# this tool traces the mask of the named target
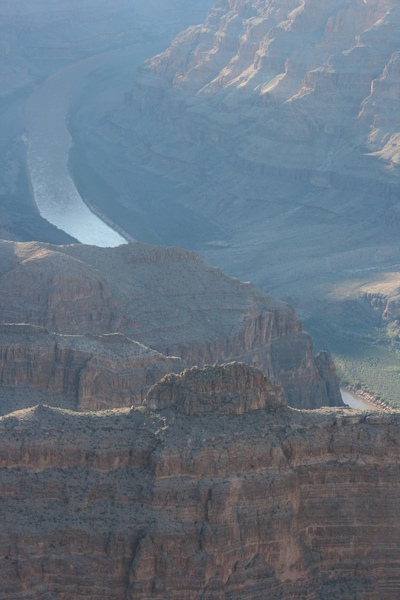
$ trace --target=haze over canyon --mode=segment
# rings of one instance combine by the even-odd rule
[[[75,144],[70,166],[79,189],[133,237],[150,243],[175,244],[197,250],[204,259],[296,306],[320,349],[327,347],[334,353],[343,380],[395,403],[399,401],[398,341],[399,252],[398,235],[398,69],[399,9],[395,1],[289,2],[217,2],[204,22],[179,34],[169,48],[138,67],[131,90],[124,95],[125,106],[102,108],[105,99],[86,90],[68,113]],[[94,188],[88,169],[97,173],[108,191]],[[348,353],[341,331],[353,340]],[[370,360],[379,365],[371,371]]]
[[[227,599],[390,600],[400,597],[399,536],[400,268],[400,111],[400,9],[394,0],[126,0],[112,3],[108,0],[0,0],[0,509],[0,599]],[[344,406],[339,384],[357,392],[363,411]]]

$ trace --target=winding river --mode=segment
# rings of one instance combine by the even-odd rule
[[[51,223],[83,243],[104,247],[113,247],[126,243],[126,239],[89,210],[79,194],[70,175],[68,168],[68,155],[72,142],[67,125],[67,118],[69,107],[88,75],[102,68],[115,66],[122,60],[128,63],[132,58],[132,70],[144,59],[144,55],[134,48],[129,50],[118,50],[88,58],[61,70],[52,75],[27,98],[25,104],[25,125],[26,131],[27,161],[34,198],[40,214]],[[351,407],[360,410],[372,410],[376,408],[346,390],[341,389],[343,401]],[[155,48],[151,48],[148,55],[155,53]]]
[[[25,118],[27,154],[27,161],[34,198],[40,214],[51,223],[69,234],[82,243],[105,247],[114,247],[127,242],[123,237],[88,209],[76,189],[67,166],[68,154],[72,141],[67,125],[67,117],[69,106],[83,81],[89,74],[97,69],[113,65],[126,50],[118,50],[81,61],[61,70],[50,77],[28,97],[25,103]]]

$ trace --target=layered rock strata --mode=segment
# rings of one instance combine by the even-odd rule
[[[71,408],[81,410],[87,409],[93,410],[142,404],[148,389],[168,373],[181,372],[186,364],[179,358],[167,357],[120,334],[89,335],[70,335],[52,334],[43,328],[27,325],[0,325],[0,390],[24,388],[24,394],[29,398],[29,388],[51,392],[55,399],[63,397],[67,398]],[[10,412],[10,406],[1,402],[0,412]]]
[[[146,62],[136,78],[125,110],[108,116],[110,136],[118,136],[134,163],[189,187],[182,204],[221,227],[217,235],[211,226],[198,247],[203,257],[239,277],[250,277],[253,282],[281,298],[296,298],[296,305],[318,310],[321,298],[326,298],[326,283],[342,281],[351,273],[399,264],[398,234],[399,218],[399,112],[398,108],[400,11],[396,0],[323,2],[312,0],[290,2],[246,0],[242,2],[217,1],[205,22],[180,34],[165,52]]]
[[[85,334],[122,333],[132,339],[165,355],[179,357],[189,366],[201,366],[235,358],[259,366],[270,379],[284,386],[289,402],[295,406],[307,408],[342,404],[338,383],[332,362],[328,370],[321,370],[314,356],[311,338],[304,332],[294,310],[286,304],[273,299],[254,286],[226,276],[220,270],[201,261],[196,253],[174,248],[154,247],[139,243],[108,249],[77,245],[55,247],[47,244],[0,242],[0,321],[8,323],[29,323],[63,334]]]
[[[144,404],[153,410],[161,410],[172,407],[183,415],[199,415],[204,413],[219,412],[223,414],[243,414],[252,410],[275,409],[286,405],[283,389],[271,384],[261,372],[250,368],[243,363],[232,363],[216,366],[208,366],[203,369],[195,367],[179,375],[171,374],[164,378],[150,390]]]
[[[379,0],[370,4],[362,1],[321,3],[316,0],[300,0],[293,2],[247,0],[239,3],[223,0],[215,3],[204,24],[190,28],[178,36],[168,50],[146,62],[142,70],[144,90],[153,101],[149,107],[156,119],[162,106],[173,111],[175,102],[186,109],[182,119],[170,119],[169,124],[183,138],[192,139],[196,134],[193,126],[196,119],[201,122],[201,140],[236,155],[237,162],[267,169],[280,168],[291,176],[309,180],[318,175],[336,187],[335,174],[340,168],[351,178],[355,160],[363,161],[361,152],[371,151],[373,158],[364,163],[364,172],[380,158],[393,165],[398,164],[398,109],[395,102],[398,85],[399,63],[398,35],[400,26],[400,10],[395,0]],[[350,165],[343,145],[350,139],[355,152]],[[237,147],[232,146],[231,126],[239,136]],[[140,87],[135,92],[140,99]]]
[[[297,411],[283,406],[283,392],[274,388],[259,371],[239,365],[229,365],[170,377],[150,391],[147,407],[91,413],[79,413],[39,406],[0,418],[0,479],[3,522],[0,535],[0,595],[8,600],[20,598],[117,598],[189,600],[201,597],[215,600],[281,598],[393,599],[400,594],[398,571],[400,536],[397,517],[399,510],[399,415],[363,414],[348,410]],[[233,390],[244,390],[240,406],[231,395]],[[179,405],[164,401],[166,388]],[[255,405],[254,396],[264,400]]]

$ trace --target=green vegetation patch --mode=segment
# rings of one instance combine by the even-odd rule
[[[305,329],[312,335],[316,352],[322,349],[328,350],[332,355],[343,386],[349,385],[366,391],[396,407],[400,407],[400,344],[398,335],[384,325],[379,325],[367,319],[328,314],[311,317],[304,322]]]

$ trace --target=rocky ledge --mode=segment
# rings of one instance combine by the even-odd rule
[[[276,300],[251,284],[226,276],[217,268],[203,262],[197,254],[177,248],[165,248],[136,243],[114,248],[102,248],[80,245],[58,246],[36,243],[19,243],[0,241],[0,322],[32,324],[68,337],[56,338],[64,346],[80,344],[71,335],[99,335],[121,333],[130,339],[114,337],[113,349],[123,357],[128,343],[135,353],[138,349],[132,339],[164,356],[164,366],[160,372],[160,378],[166,373],[167,357],[179,357],[188,367],[238,360],[258,366],[273,383],[284,386],[289,405],[305,408],[314,408],[324,405],[343,405],[333,362],[327,357],[322,361],[314,357],[311,337],[304,332],[294,309],[285,303]],[[111,403],[99,405],[103,394],[100,387],[91,387],[88,374],[88,394],[93,404],[83,403],[85,407],[117,406],[119,392]],[[95,353],[103,357],[106,346],[104,337]],[[9,354],[9,372],[18,373],[19,366],[12,367],[12,354]],[[14,380],[9,379],[7,385],[19,386],[21,382],[16,375]],[[66,352],[56,360],[69,362]],[[143,380],[128,385],[140,389]],[[3,331],[5,350],[10,342]],[[146,379],[144,385],[154,384],[156,380]],[[127,405],[125,397],[118,406]],[[117,389],[119,384],[112,384],[110,389]],[[125,372],[124,377],[135,377]]]
[[[252,368],[233,364],[202,370],[190,370],[179,377],[169,377],[149,392],[147,407],[85,413],[39,406],[0,417],[0,484],[3,521],[0,533],[0,590],[6,600],[54,598],[166,600],[277,598],[283,600],[309,598],[348,600],[352,598],[392,600],[400,595],[399,568],[400,529],[397,516],[400,510],[400,414],[366,414],[344,409],[298,411],[279,404],[284,395]],[[240,410],[232,391],[234,379],[244,395]],[[253,398],[263,396],[262,401],[254,406]],[[171,392],[165,402],[166,388]]]
[[[0,326],[0,388],[2,392],[0,415],[30,405],[30,390],[36,389],[46,403],[82,410],[90,410],[121,407],[141,404],[149,388],[167,373],[180,372],[186,367],[184,361],[176,357],[167,357],[130,339],[122,334],[87,335],[66,335],[51,333],[44,328],[30,325],[4,324]],[[36,400],[38,394],[32,394],[32,403]]]

